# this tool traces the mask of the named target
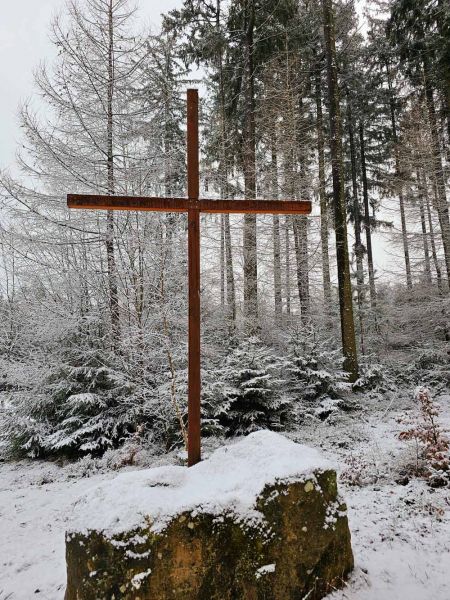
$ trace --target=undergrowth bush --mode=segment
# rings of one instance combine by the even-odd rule
[[[449,440],[439,424],[439,416],[440,408],[438,403],[434,401],[428,389],[424,387],[418,387],[415,392],[415,398],[418,404],[418,412],[412,417],[403,417],[400,422],[408,427],[399,434],[400,439],[405,441],[411,440],[415,443],[416,451],[416,462],[412,470],[416,475],[425,477],[432,487],[446,485],[450,482],[450,447]]]

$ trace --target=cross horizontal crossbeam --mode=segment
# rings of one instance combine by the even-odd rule
[[[129,210],[171,212],[186,212],[190,209],[195,209],[205,213],[229,213],[244,214],[248,213],[263,214],[311,214],[311,201],[273,200],[222,200],[206,199],[192,200],[185,198],[172,198],[125,196],[112,196],[81,194],[69,194],[67,197],[68,207],[73,208],[113,210]]]

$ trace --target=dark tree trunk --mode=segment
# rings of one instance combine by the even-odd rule
[[[244,84],[244,114],[245,122],[243,136],[243,159],[245,198],[251,200],[256,198],[256,149],[255,116],[254,67],[254,43],[253,39],[255,14],[254,0],[242,0],[244,7],[244,59],[245,63]],[[247,320],[247,327],[250,332],[255,332],[258,328],[257,262],[257,238],[256,215],[247,213],[244,218],[243,244],[244,264],[243,268],[244,274],[244,314]]]
[[[437,192],[437,210],[441,232],[447,275],[447,279],[450,283],[450,224],[449,209],[447,201],[445,185],[445,179],[442,161],[434,100],[433,91],[428,68],[428,61],[424,58],[423,63],[425,90],[426,101],[432,142],[433,168],[436,180]]]
[[[349,95],[347,93],[347,120],[350,150],[352,187],[352,198],[355,238],[354,253],[355,251],[356,265],[357,299],[360,335],[360,349],[363,354],[365,353],[364,335],[364,320],[363,316],[364,302],[364,270],[363,266],[364,248],[361,239],[361,221],[358,191],[356,154],[354,138],[354,127],[352,111]]]
[[[231,239],[230,220],[229,215],[225,214],[223,217],[222,227],[224,248],[224,257],[226,288],[226,298],[230,332],[234,331],[236,316],[236,307],[235,288]],[[227,145],[226,111],[225,108],[225,90],[223,68],[223,56],[220,49],[217,54],[217,66],[219,77],[220,111],[221,111],[221,135],[220,164],[221,182],[220,180],[221,194],[222,198],[230,198],[228,182]],[[220,29],[221,7],[220,0],[216,0],[216,26],[217,34],[220,35]]]
[[[273,255],[274,295],[275,320],[280,323],[282,316],[282,301],[281,278],[280,223],[278,215],[274,215],[273,218],[272,228],[273,240]],[[272,175],[271,190],[273,199],[278,199],[278,170],[276,144],[276,133],[273,134],[271,149],[271,167]]]
[[[291,310],[291,292],[290,269],[291,271],[290,262],[290,242],[289,233],[291,217],[286,215],[284,224],[285,236],[285,287],[286,309],[286,314],[290,316]]]
[[[325,176],[325,158],[323,128],[322,93],[321,84],[321,74],[319,68],[316,73],[315,86],[316,114],[317,144],[319,175],[319,189],[320,211],[321,220],[320,223],[320,228],[322,263],[323,293],[326,310],[328,311],[331,306],[331,288],[330,269],[328,239],[329,235],[328,210],[326,197]]]
[[[295,246],[296,251],[297,273],[297,279],[301,312],[301,318],[304,323],[308,321],[310,310],[309,269],[308,244],[308,218],[304,216],[294,216],[292,220]],[[299,90],[298,95],[298,116],[297,139],[297,160],[300,166],[300,172],[298,177],[294,171],[294,160],[292,160],[292,166],[293,172],[292,179],[294,183],[293,192],[295,197],[302,199],[306,199],[308,195],[308,191],[303,189],[303,183],[305,179],[307,156],[306,147],[305,132],[308,127],[303,104],[303,86],[297,85]]]
[[[329,104],[330,108],[330,141],[333,183],[333,195],[335,214],[335,223],[336,245],[342,342],[344,358],[344,368],[349,374],[351,380],[355,381],[358,376],[358,362],[357,357],[350,274],[347,233],[342,144],[342,133],[335,42],[334,19],[331,0],[322,0],[324,34],[325,40],[327,63]]]
[[[301,222],[299,217],[294,216],[292,220],[296,261],[296,266],[297,282],[301,313],[301,319],[303,323],[307,322],[310,310],[309,287],[308,266],[307,247],[307,236],[306,221]]]
[[[389,67],[386,63],[388,85],[390,94],[389,95],[390,112],[392,133],[392,137],[394,146],[395,164],[399,203],[401,223],[403,248],[404,253],[406,280],[408,289],[412,289],[412,279],[411,270],[409,249],[404,202],[402,178],[402,172],[400,162],[396,118],[395,101],[392,86],[391,76]]]
[[[286,311],[289,315],[291,311],[291,283],[290,278],[291,272],[290,239],[290,228],[293,232],[295,216],[286,216],[285,221],[285,242],[286,246],[285,250],[286,258]],[[294,163],[294,152],[292,147],[288,147],[285,151],[283,168],[284,172],[284,191],[288,198],[295,198]],[[298,240],[294,233],[294,249],[297,249]],[[297,261],[297,269],[299,265]]]
[[[367,171],[365,153],[365,143],[364,126],[361,120],[359,128],[360,148],[361,171],[363,190],[364,214],[364,228],[366,236],[366,245],[368,266],[369,282],[369,286],[371,305],[373,311],[376,307],[376,293],[373,256],[372,242],[370,220],[370,214],[368,188]]]
[[[361,221],[358,191],[356,155],[354,137],[354,127],[352,111],[349,97],[347,96],[347,115],[351,165],[352,189],[352,198],[354,222],[355,240],[355,253],[357,269],[357,284],[358,306],[361,311],[363,301],[364,275],[363,261],[364,249],[361,239]]]
[[[220,217],[220,302],[222,309],[225,305],[225,236],[224,217],[223,213]]]
[[[425,211],[425,188],[419,169],[417,169],[416,173],[419,196],[419,208],[422,233],[422,242],[424,254],[424,273],[426,282],[430,284],[432,283],[431,266],[429,251]]]
[[[450,152],[450,20],[447,15],[447,18],[439,18],[437,24],[441,40],[445,42],[444,58],[442,60],[443,73],[440,82],[442,86],[443,100],[444,107],[447,124],[447,140],[448,142],[447,151]],[[439,14],[441,15],[445,15],[446,4],[448,7],[448,0],[438,0]]]
[[[425,202],[427,214],[429,234],[430,234],[430,243],[433,261],[436,273],[436,276],[439,290],[443,292],[443,287],[441,270],[437,254],[434,231],[433,221],[431,212],[431,208],[428,190],[428,184],[426,176],[424,172],[422,172],[423,176],[423,181],[425,197]]]
[[[229,214],[224,214],[225,249],[226,263],[227,303],[230,320],[230,326],[231,330],[234,330],[236,318],[236,305],[235,286],[233,266],[233,262],[231,238],[231,234]]]

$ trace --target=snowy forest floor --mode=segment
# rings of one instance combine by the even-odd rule
[[[296,431],[289,434],[294,440],[320,448],[327,457],[337,464],[341,472],[340,490],[347,502],[356,567],[347,587],[330,595],[330,600],[450,600],[449,580],[450,566],[450,488],[431,489],[423,480],[405,477],[406,467],[414,461],[415,450],[413,442],[400,441],[397,436],[404,426],[399,421],[404,413],[413,414],[417,409],[410,390],[403,393],[367,394],[355,398],[361,409],[350,412],[335,411],[325,422],[311,417]],[[0,600],[29,600],[34,597],[49,600],[62,600],[65,586],[64,532],[71,520],[71,505],[77,497],[101,481],[115,477],[117,471],[84,460],[63,466],[47,462],[0,463]],[[446,432],[450,430],[450,395],[438,397],[442,410],[440,421]],[[178,460],[174,454],[156,458],[157,465]]]

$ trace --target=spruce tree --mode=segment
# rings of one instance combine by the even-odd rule
[[[342,146],[342,129],[340,109],[340,98],[337,71],[335,42],[334,15],[331,0],[322,0],[324,32],[327,62],[329,107],[330,113],[330,142],[333,178],[333,193],[337,260],[341,325],[341,332],[343,352],[345,358],[344,367],[353,382],[358,378],[358,364],[353,314],[352,293],[350,276],[347,231],[347,220],[345,198]]]
[[[218,400],[216,416],[227,431],[228,435],[247,434],[262,428],[266,428],[278,430],[286,426],[291,404],[283,390],[284,382],[280,375],[281,364],[279,358],[267,347],[262,344],[258,338],[253,337],[241,342],[237,347],[232,350],[225,360],[225,364],[219,369],[218,377],[222,383],[223,388]]]

